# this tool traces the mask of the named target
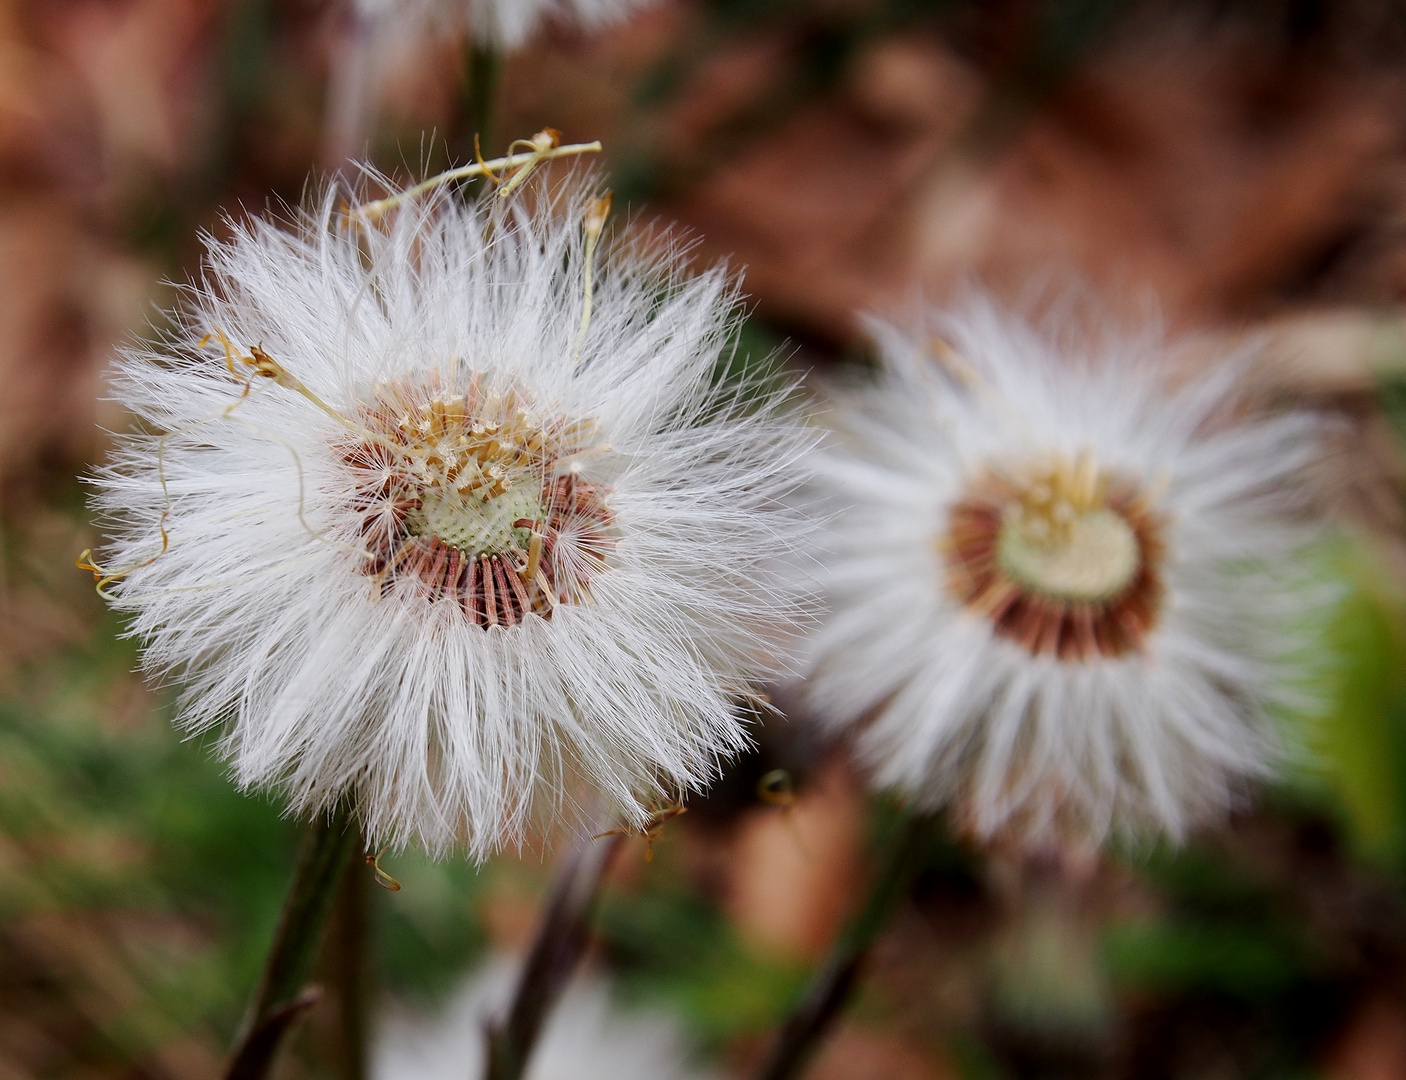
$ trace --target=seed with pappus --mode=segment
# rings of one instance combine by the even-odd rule
[[[1227,809],[1248,779],[1266,775],[1280,750],[1272,713],[1304,691],[1291,670],[1310,607],[1328,598],[1309,581],[1302,556],[1317,531],[1303,473],[1319,454],[1319,421],[1303,413],[1251,416],[1236,385],[1243,364],[1178,384],[1169,378],[1162,343],[1030,324],[976,298],[958,310],[932,313],[911,330],[874,322],[883,367],[875,385],[835,393],[836,441],[822,456],[816,486],[820,510],[831,514],[825,578],[831,612],[811,643],[806,691],[816,711],[835,728],[850,728],[877,784],[905,792],[922,808],[950,807],[959,825],[978,837],[1079,846],[1100,842],[1109,831],[1178,835]]]
[[[281,787],[293,812],[310,815],[350,796],[373,845],[418,840],[434,852],[460,846],[479,858],[537,826],[611,810],[639,828],[658,807],[707,782],[748,739],[735,700],[774,668],[798,611],[790,557],[803,541],[802,519],[782,508],[813,437],[791,413],[786,389],[714,382],[736,325],[736,287],[721,270],[684,278],[678,251],[623,238],[596,244],[602,208],[574,189],[533,211],[495,197],[477,207],[407,201],[373,227],[350,227],[328,209],[285,228],[261,219],[234,225],[229,241],[209,240],[205,271],[167,348],[127,350],[117,365],[114,394],[142,422],[97,477],[97,502],[112,541],[102,561],[115,607],[130,614],[148,668],[182,683],[178,720],[190,731],[217,730],[240,783]]]

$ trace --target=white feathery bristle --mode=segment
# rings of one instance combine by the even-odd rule
[[[838,438],[820,457],[813,509],[830,516],[824,581],[830,613],[807,647],[805,694],[817,714],[836,730],[851,730],[877,785],[902,791],[924,808],[950,807],[961,826],[983,839],[1004,836],[1030,843],[1099,843],[1110,832],[1177,836],[1231,807],[1249,779],[1267,775],[1282,747],[1272,713],[1304,690],[1294,671],[1308,608],[1328,598],[1307,583],[1302,554],[1317,532],[1303,474],[1320,452],[1319,421],[1304,412],[1246,417],[1238,362],[1187,382],[1171,379],[1158,334],[1130,338],[1054,322],[1030,323],[975,295],[954,310],[929,312],[910,325],[870,324],[883,362],[876,383],[836,391],[831,415]]]
[[[552,1012],[527,1067],[526,1080],[713,1080],[716,1074],[688,1064],[683,1038],[673,1018],[658,1012],[622,1012],[613,1006],[609,984],[598,978],[578,977]],[[508,958],[496,958],[468,978],[437,1015],[417,1014],[405,1009],[392,1009],[382,1023],[372,1048],[371,1075],[375,1080],[464,1080],[485,1057],[485,1025],[506,1006],[513,986],[516,965]]]
[[[240,784],[280,787],[292,812],[311,816],[351,797],[373,845],[419,841],[436,854],[460,846],[479,859],[536,827],[610,812],[640,826],[662,806],[706,784],[748,740],[736,698],[775,670],[798,611],[790,557],[805,543],[802,517],[784,507],[815,436],[795,418],[785,389],[717,384],[715,374],[737,328],[736,284],[721,269],[684,277],[678,246],[606,237],[595,257],[594,313],[581,339],[587,195],[573,186],[529,212],[520,205],[404,205],[384,228],[350,227],[326,206],[287,229],[264,219],[230,224],[230,240],[207,239],[206,269],[164,347],[127,349],[116,366],[115,397],[138,417],[143,433],[126,436],[97,478],[97,504],[111,538],[105,564],[126,571],[111,589],[144,645],[144,667],[180,682],[179,723],[190,733],[217,731]]]

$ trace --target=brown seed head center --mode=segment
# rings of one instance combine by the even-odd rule
[[[1158,616],[1162,592],[1159,568],[1162,554],[1161,523],[1136,483],[1099,469],[1091,455],[1062,456],[1019,470],[988,470],[977,477],[951,511],[945,544],[949,589],[967,607],[990,619],[996,632],[1021,643],[1033,654],[1051,654],[1070,660],[1119,655],[1139,649]]]
[[[605,503],[606,489],[582,478],[582,463],[601,450],[594,421],[574,419],[538,405],[526,390],[515,386],[489,388],[482,373],[475,373],[460,385],[446,385],[438,375],[378,386],[356,416],[365,437],[342,439],[338,450],[356,477],[355,507],[360,535],[370,554],[361,569],[384,591],[400,580],[413,581],[430,600],[451,599],[476,626],[515,625],[533,613],[549,619],[557,605],[588,602],[590,580],[603,569],[615,543],[613,519]]]

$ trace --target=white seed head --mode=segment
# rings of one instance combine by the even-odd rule
[[[623,21],[639,10],[651,4],[655,0],[356,0],[358,11],[369,17],[394,19],[401,23],[426,20],[447,30],[465,27],[480,44],[503,50],[517,50],[547,25],[553,23],[592,32]]]
[[[436,853],[460,845],[479,858],[536,826],[610,810],[639,826],[662,804],[704,784],[748,740],[734,698],[773,670],[797,610],[789,557],[803,541],[800,516],[780,509],[813,436],[793,418],[784,391],[716,384],[714,372],[736,326],[736,286],[719,270],[683,278],[678,251],[622,239],[596,253],[593,318],[580,338],[588,199],[574,187],[551,205],[461,208],[446,200],[402,207],[383,228],[349,227],[328,209],[286,229],[262,219],[233,225],[229,241],[209,240],[206,270],[165,348],[128,350],[117,364],[115,395],[142,423],[99,476],[97,503],[113,540],[103,563],[119,572],[111,590],[145,644],[144,665],[183,684],[178,720],[193,733],[216,728],[241,784],[278,786],[301,815],[353,798],[372,844],[419,841]]]
[[[1177,835],[1228,808],[1247,779],[1266,775],[1280,749],[1270,712],[1303,690],[1291,671],[1306,607],[1324,601],[1323,591],[1308,588],[1301,554],[1315,533],[1303,472],[1319,452],[1318,421],[1303,414],[1228,419],[1238,406],[1236,364],[1180,386],[1169,382],[1160,340],[1077,337],[1052,324],[1033,326],[976,297],[954,312],[932,312],[913,329],[873,323],[884,365],[876,386],[837,391],[832,414],[840,437],[820,458],[816,496],[831,522],[825,578],[831,612],[809,645],[806,692],[815,711],[837,729],[851,729],[878,785],[898,788],[928,808],[947,807],[977,837],[1085,845],[1117,831]]]
[[[481,41],[505,49],[517,49],[549,20],[594,31],[624,20],[653,0],[469,0],[467,15],[472,32]]]

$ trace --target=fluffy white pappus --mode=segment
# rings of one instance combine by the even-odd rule
[[[1099,843],[1112,831],[1130,837],[1183,833],[1233,806],[1251,779],[1267,775],[1283,747],[1274,712],[1309,693],[1293,669],[1305,643],[1306,610],[1330,598],[1309,584],[1302,554],[1318,531],[1304,473],[1321,451],[1318,420],[1304,413],[1254,414],[1243,391],[1243,360],[1188,380],[1171,376],[1160,336],[1127,337],[1018,318],[977,296],[950,311],[930,311],[910,327],[871,323],[883,365],[875,383],[836,392],[832,416],[838,437],[820,459],[815,490],[820,510],[831,515],[824,575],[829,614],[808,647],[806,696],[816,712],[836,730],[850,729],[877,785],[900,790],[924,808],[950,807],[960,825],[984,841],[999,836],[1025,843]]]
[[[481,45],[508,51],[518,49],[550,22],[594,32],[623,21],[657,0],[357,0],[358,9],[368,18],[393,17],[398,19],[425,20],[446,28],[465,27]]]
[[[606,237],[594,259],[594,313],[582,338],[585,195],[574,187],[539,209],[459,206],[447,200],[401,210],[386,228],[350,228],[327,209],[286,228],[262,219],[233,224],[229,241],[207,240],[206,270],[163,348],[124,351],[113,376],[115,395],[141,422],[95,479],[116,603],[144,644],[144,667],[182,683],[178,722],[193,734],[217,729],[240,784],[281,787],[292,813],[311,816],[351,797],[372,845],[418,841],[435,854],[459,846],[478,859],[534,829],[613,812],[640,826],[662,805],[706,784],[749,739],[735,697],[777,669],[797,616],[798,578],[788,560],[806,542],[803,518],[785,507],[815,437],[795,416],[787,389],[718,381],[715,374],[735,341],[737,286],[721,269],[686,277],[676,246]]]
[[[610,986],[601,978],[577,977],[552,1013],[527,1066],[526,1080],[715,1080],[716,1074],[688,1064],[685,1041],[671,1016],[655,1012],[623,1013],[612,1004]],[[516,965],[500,957],[469,977],[437,1015],[416,1014],[406,1010],[391,1010],[381,1024],[372,1049],[371,1074],[374,1080],[460,1080],[471,1075],[486,1053],[484,1033],[487,1022],[508,1004]]]

